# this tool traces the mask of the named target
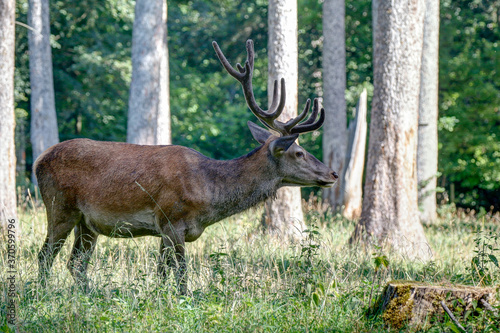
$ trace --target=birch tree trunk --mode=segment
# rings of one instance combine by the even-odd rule
[[[348,130],[349,136],[346,159],[347,163],[344,179],[345,187],[343,216],[349,219],[359,219],[362,209],[362,185],[365,157],[365,153],[367,133],[367,124],[366,120],[367,110],[367,92],[364,88],[357,105],[355,117],[350,123]]]
[[[31,105],[31,127],[30,132],[33,157],[33,162],[45,150],[59,141],[56,111],[55,104],[50,36],[49,0],[29,0],[28,17],[28,24],[32,29],[28,29],[29,53],[29,60],[31,95],[30,97]],[[32,180],[36,181],[34,175]]]
[[[422,221],[432,221],[437,218],[436,207],[436,188],[438,160],[438,132],[437,128],[438,114],[438,83],[439,25],[439,2],[434,0],[426,0],[426,6],[424,24],[424,30],[420,86],[419,115],[417,162],[417,175],[419,187],[419,201],[421,210],[420,217]]]
[[[169,86],[169,58],[167,38],[168,29],[167,28],[167,4],[166,0],[163,4],[162,20],[164,29],[163,34],[163,40],[161,56],[160,71],[160,100],[158,110],[156,132],[156,144],[163,145],[168,145],[172,143],[171,134],[171,125],[170,106],[169,99],[170,101]]]
[[[372,51],[372,56],[374,60],[375,54],[374,55],[375,50],[375,34],[376,28],[378,24],[378,9],[379,1],[381,0],[372,0],[372,46],[373,44]]]
[[[297,0],[270,0],[268,14],[269,36],[268,46],[269,66],[268,91],[269,101],[271,101],[274,80],[284,78],[286,82],[286,106],[279,119],[282,121],[297,116],[298,92],[298,39],[297,16]],[[268,231],[277,235],[288,237],[299,237],[305,228],[301,200],[300,187],[286,187],[279,190],[275,199],[266,201],[265,208],[265,215],[263,221],[265,227]]]
[[[347,185],[345,181],[346,154],[347,144],[347,125],[345,91],[346,89],[346,60],[345,37],[345,4],[344,0],[326,0],[323,4],[323,34],[324,38],[323,49],[323,103],[326,114],[325,121],[323,128],[323,157],[324,163],[337,172],[340,176],[339,184],[332,188],[323,190],[323,199],[327,201],[335,211],[340,209],[344,203],[344,193],[343,188]]]
[[[135,7],[135,16],[133,28],[132,47],[132,78],[130,90],[127,135],[127,142],[139,144],[171,144],[168,70],[167,21],[167,4],[165,0],[137,0]]]
[[[16,210],[15,171],[16,163],[14,138],[15,132],[14,93],[14,65],[15,43],[15,0],[0,0],[0,228],[3,229],[7,226],[8,219],[17,217]]]
[[[361,240],[366,242],[375,241],[380,244],[388,244],[407,257],[428,259],[431,254],[422,225],[419,220],[417,189],[416,159],[417,145],[419,89],[414,89],[420,86],[420,71],[423,37],[424,0],[379,0],[375,32],[374,71],[374,94],[372,105],[369,146],[363,205],[361,217],[350,242]]]

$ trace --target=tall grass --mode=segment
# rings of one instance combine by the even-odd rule
[[[200,239],[187,245],[189,281],[189,295],[177,296],[173,279],[164,284],[156,275],[159,238],[113,239],[100,236],[88,270],[92,290],[86,294],[77,289],[66,267],[74,236],[69,238],[55,261],[47,288],[41,288],[37,281],[37,255],[46,234],[46,218],[42,207],[31,200],[20,209],[22,235],[17,244],[17,316],[18,330],[23,332],[380,332],[390,330],[379,317],[367,317],[366,311],[388,281],[401,279],[440,283],[481,284],[480,276],[470,269],[479,230],[489,230],[499,235],[500,223],[499,218],[486,215],[480,218],[459,213],[449,207],[442,208],[441,219],[436,223],[424,227],[435,256],[431,262],[410,261],[401,255],[382,249],[373,252],[347,246],[348,239],[354,228],[354,223],[320,209],[311,210],[307,213],[309,228],[301,241],[285,242],[270,238],[259,230],[259,209],[229,218],[207,229]],[[6,322],[6,270],[1,270],[0,330],[9,331]],[[498,331],[500,326],[486,320],[472,322],[469,327],[482,331]],[[486,262],[491,285],[500,282],[500,271],[493,262]],[[390,266],[376,270],[374,257],[386,256]],[[435,323],[428,331],[440,332],[449,330],[447,323]],[[2,245],[0,267],[6,267],[6,253]]]

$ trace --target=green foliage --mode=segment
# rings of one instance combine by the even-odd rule
[[[89,137],[102,140],[124,140],[126,135],[126,117],[128,101],[128,87],[131,76],[130,50],[133,19],[133,8],[124,0],[107,1],[83,0],[76,6],[69,6],[66,1],[51,1],[51,22],[53,45],[54,84],[57,101],[58,119],[61,140],[77,137]]]
[[[303,233],[305,237],[301,241],[300,250],[300,254],[292,258],[294,261],[294,266],[298,272],[298,278],[300,282],[296,285],[296,290],[297,294],[305,299],[304,305],[309,306],[319,306],[321,300],[325,294],[325,289],[321,279],[322,261],[318,259],[320,247],[319,241],[320,235],[317,225],[311,224],[308,229],[304,230]]]
[[[458,204],[473,207],[494,205],[500,207],[500,133],[500,63],[498,59],[498,43],[500,36],[498,17],[500,1],[470,0],[442,0],[441,5],[440,57],[440,79],[439,167],[447,181],[455,183],[458,194]]]
[[[492,307],[493,311],[488,310],[476,300],[468,301],[461,299],[456,299],[451,302],[450,309],[456,318],[463,327],[459,327],[447,316],[445,319],[445,326],[449,328],[452,332],[456,332],[460,333],[465,332],[498,332],[498,325],[500,317],[498,312],[499,306],[497,305]]]
[[[372,280],[371,281],[371,286],[369,299],[367,304],[369,316],[373,312],[378,312],[379,310],[377,306],[372,309],[370,309],[372,306],[373,293],[377,276],[380,280],[380,275],[378,274],[381,268],[386,270],[389,266],[389,260],[387,255],[381,253],[381,247],[376,245],[373,247],[378,251],[372,253],[373,261],[375,267]]]
[[[224,250],[222,246],[219,252],[215,252],[209,255],[212,271],[212,277],[214,281],[219,282],[223,285],[226,281],[226,276],[225,271],[223,265],[223,257],[229,256],[228,255],[228,254],[224,252],[220,252]]]
[[[215,54],[211,42],[216,40],[232,65],[245,62],[246,56],[245,41],[250,38],[254,40],[256,55],[254,77],[255,96],[259,104],[267,106],[267,3],[262,1],[248,2],[240,0],[236,1],[209,2],[205,1],[175,1],[169,4],[169,20],[170,78],[172,125],[173,140],[175,144],[185,145],[198,150],[208,156],[219,159],[227,159],[234,158],[248,152],[256,146],[246,125],[247,120],[257,121],[248,109],[239,83],[226,73]]]
[[[217,2],[203,0],[179,1],[168,2],[168,39],[170,54],[170,85],[173,143],[194,148],[213,158],[228,159],[243,155],[257,146],[246,127],[247,120],[257,121],[248,110],[238,83],[223,70],[210,43],[215,39],[232,63],[243,62],[246,56],[244,44],[249,37],[255,41],[256,58],[254,84],[256,99],[263,106],[267,106],[267,1],[222,0]],[[440,183],[444,187],[455,184],[457,205],[472,207],[500,207],[500,81],[498,54],[499,29],[498,24],[499,0],[441,0],[439,122],[440,157],[439,161]],[[123,0],[83,0],[78,2],[50,1],[53,67],[60,140],[82,137],[104,140],[125,141],[126,132],[129,86],[131,77],[131,43],[134,12],[134,2]],[[370,0],[347,1],[345,22],[347,81],[346,97],[349,118],[363,88],[368,89],[369,105],[372,94],[372,22]],[[298,0],[299,74],[299,105],[303,105],[306,99],[324,95],[322,88],[322,60],[322,0]],[[16,25],[16,50],[15,89],[16,107],[26,112],[18,112],[18,123],[23,123],[27,150],[27,170],[31,170],[31,153],[29,141],[29,110],[30,95],[27,36],[27,28]],[[301,137],[301,144],[318,158],[322,158],[321,131]],[[28,0],[16,1],[17,21],[27,23]]]
[[[500,234],[491,231],[487,232],[475,231],[474,234],[475,235],[474,242],[475,247],[473,256],[470,264],[469,271],[473,281],[477,284],[484,285],[492,285],[496,282],[493,278],[497,274],[493,274],[492,270],[498,270],[500,273],[500,268],[497,256],[500,252],[499,246],[498,242],[500,238]]]
[[[126,119],[131,68],[130,53],[133,18],[133,7],[130,2],[123,0],[98,1],[94,0],[84,0],[74,4],[66,1],[50,1],[50,8],[54,85],[60,140],[66,140],[78,137],[87,137],[100,140],[113,140],[124,141],[126,136]],[[29,75],[27,42],[27,29],[21,26],[16,26],[16,100],[18,107],[29,111]],[[17,2],[17,21],[27,22],[27,0]],[[28,150],[27,167],[31,169],[31,154]],[[26,126],[27,135],[30,127]]]

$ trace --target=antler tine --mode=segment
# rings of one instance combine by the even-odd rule
[[[314,99],[312,114],[311,112],[311,114],[309,118],[303,123],[300,125],[308,125],[314,123],[316,119],[318,113],[319,107],[319,102],[317,98]]]
[[[311,99],[307,99],[306,104],[301,114],[294,118],[293,118],[284,124],[284,127],[287,132],[291,132],[289,131],[294,127],[301,121],[304,119],[309,111],[311,101],[309,100]]]
[[[275,114],[271,113],[262,113],[258,114],[253,110],[253,106],[251,106],[249,102],[249,108],[250,108],[254,114],[255,115],[256,115],[260,122],[270,129],[277,131],[281,133],[281,132],[277,127],[276,129],[277,122],[275,119],[280,115],[276,116]],[[276,97],[278,92],[278,84],[277,80],[274,81],[273,90],[273,99],[270,108],[271,110],[275,108],[278,102]]]
[[[250,38],[246,43],[247,55],[247,60],[249,63],[251,69],[253,72],[254,64],[254,49],[253,42]]]
[[[269,109],[266,113],[267,113],[266,117],[272,118],[275,119],[279,117],[279,116],[282,112],[285,106],[286,98],[286,90],[285,79],[283,78],[282,77],[280,81],[281,91],[279,95],[279,104],[278,101],[278,81],[274,79],[274,85],[272,101],[271,105]]]
[[[281,78],[281,93],[278,98],[278,82],[274,81],[274,87],[272,101],[269,110],[265,111],[259,107],[255,99],[252,86],[252,78],[254,63],[254,54],[253,41],[249,39],[246,44],[247,54],[247,59],[244,67],[238,63],[236,66],[238,70],[235,70],[230,64],[215,41],[212,43],[218,57],[227,72],[241,83],[247,104],[254,115],[265,125],[270,128],[279,132],[284,135],[287,135],[281,123],[274,120],[282,113],[285,106],[286,96],[285,80]]]
[[[301,124],[295,127],[294,127],[290,130],[290,134],[297,134],[304,133],[316,130],[320,128],[323,124],[325,117],[325,113],[324,108],[321,108],[320,112],[320,116],[318,120],[315,122],[318,113],[319,105],[317,97],[314,101],[313,111],[311,115],[308,119],[308,120]]]
[[[251,74],[249,75],[252,75],[254,67],[254,54],[253,41],[251,40],[247,40],[246,44],[247,54],[247,60],[245,64],[245,67],[241,66],[238,62],[236,66],[240,73],[245,73],[245,70]],[[246,65],[248,62],[249,67],[248,69]]]
[[[236,66],[239,72],[243,74],[244,72],[245,74],[245,67],[242,67],[241,64],[237,63]]]
[[[243,68],[239,62],[236,66],[237,70],[231,66],[218,45],[215,41],[212,43],[218,57],[227,72],[241,83],[248,106],[254,115],[267,127],[278,132],[284,136],[303,133],[313,131],[321,127],[324,121],[325,115],[323,107],[320,111],[320,116],[317,122],[316,120],[318,113],[318,99],[314,99],[314,103],[312,112],[309,118],[303,123],[299,124],[307,115],[311,103],[308,98],[304,109],[301,114],[285,123],[277,120],[277,119],[285,108],[286,94],[285,80],[281,78],[281,92],[278,97],[278,81],[274,80],[274,86],[271,104],[269,110],[265,111],[258,106],[255,99],[252,86],[252,78],[254,63],[254,55],[253,40],[248,40],[246,44],[247,54],[247,59]]]
[[[221,63],[228,73],[239,81],[241,82],[241,81],[246,73],[236,71],[230,64],[222,52],[220,48],[217,43],[217,42],[213,41],[212,44]]]

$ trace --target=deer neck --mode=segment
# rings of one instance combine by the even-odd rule
[[[211,207],[223,218],[245,210],[254,206],[270,197],[274,197],[281,183],[281,179],[276,172],[276,167],[268,156],[268,151],[265,147],[260,147],[253,152],[245,156],[233,160],[225,161],[218,161],[210,168],[212,172],[216,174],[217,181],[213,183]]]

